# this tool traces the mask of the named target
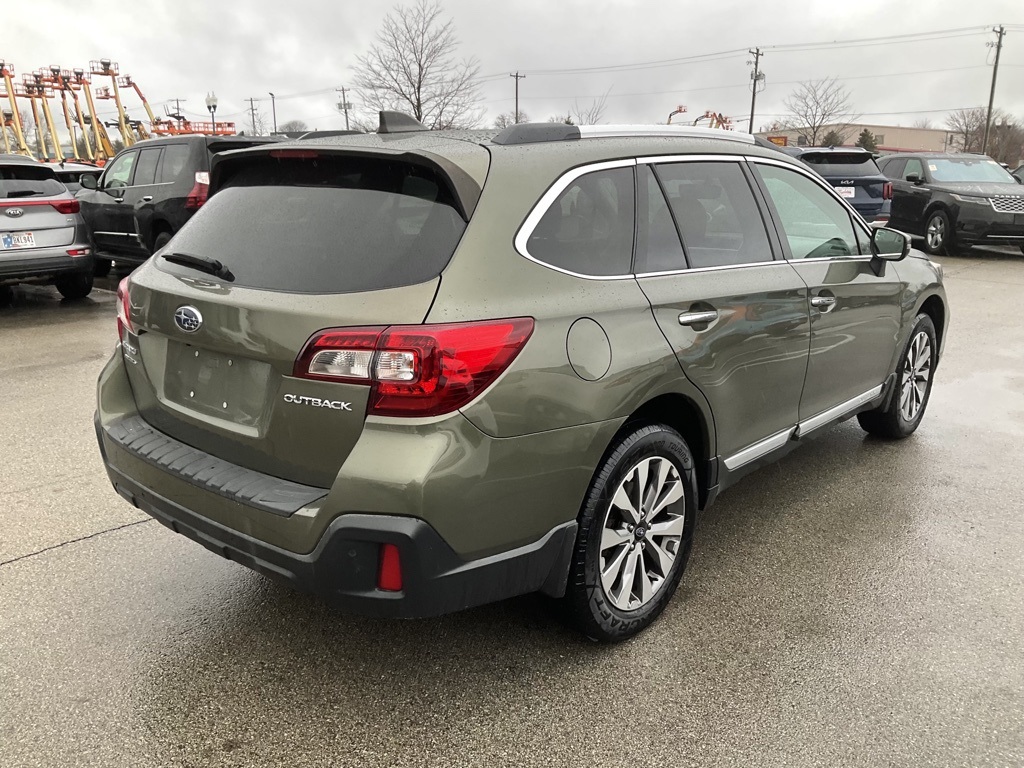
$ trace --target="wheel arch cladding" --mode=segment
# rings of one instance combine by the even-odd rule
[[[933,294],[926,299],[922,304],[919,311],[928,315],[931,319],[935,327],[936,337],[938,345],[938,349],[942,349],[942,345],[945,326],[945,320],[946,308],[941,298],[937,295]]]
[[[698,501],[701,508],[705,506],[710,485],[709,461],[712,457],[711,438],[711,429],[699,407],[686,396],[676,393],[671,393],[658,396],[646,402],[629,416],[611,442],[609,450],[624,432],[628,431],[643,423],[660,423],[675,429],[683,438],[690,449],[696,465],[696,476],[698,487]]]

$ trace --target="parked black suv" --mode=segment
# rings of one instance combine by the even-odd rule
[[[886,156],[879,161],[880,169],[894,182],[890,226],[915,236],[923,237],[927,251],[934,254],[944,253],[951,255],[975,245],[1019,245],[1024,251],[1024,191],[1011,174],[992,158],[976,154],[919,153]]]
[[[121,152],[107,164],[99,181],[83,180],[85,189],[78,194],[82,214],[91,233],[96,253],[97,275],[109,272],[111,260],[139,264],[165,245],[171,238],[207,199],[211,158],[217,153],[275,140],[257,137],[179,136],[142,141]]]
[[[873,155],[865,149],[845,147],[785,147],[783,151],[800,160],[816,171],[869,222],[883,223],[889,218],[890,200],[892,196],[892,185],[876,164]]]

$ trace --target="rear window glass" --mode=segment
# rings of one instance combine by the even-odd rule
[[[56,179],[54,173],[50,168],[16,165],[5,165],[0,167],[0,198],[17,198],[39,196],[51,196],[60,194],[66,191],[64,185]]]
[[[174,238],[173,251],[218,259],[233,273],[235,286],[300,293],[341,293],[383,289],[424,282],[438,276],[450,259],[466,227],[444,179],[430,169],[395,161],[337,156],[308,159],[263,157],[228,165],[220,188]],[[160,268],[179,274],[197,275],[196,271],[161,260]]]
[[[849,177],[856,177],[880,175],[880,171],[872,156],[866,153],[845,153],[831,152],[829,153],[805,153],[800,156],[801,160],[814,168],[824,176],[832,176],[839,175]]]

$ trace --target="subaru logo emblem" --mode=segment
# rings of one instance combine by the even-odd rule
[[[6,215],[14,218],[22,216],[24,212],[22,208],[8,208],[6,211]]]
[[[203,320],[201,313],[195,307],[189,306],[183,306],[178,308],[174,314],[174,319],[175,323],[180,330],[186,333],[194,333],[202,326]]]

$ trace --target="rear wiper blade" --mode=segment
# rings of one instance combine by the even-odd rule
[[[230,270],[218,260],[205,256],[183,253],[168,252],[161,254],[162,258],[170,262],[195,269],[229,281],[233,281],[234,277]]]

